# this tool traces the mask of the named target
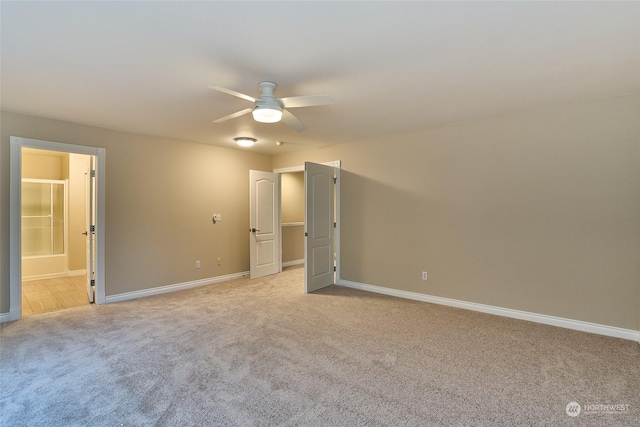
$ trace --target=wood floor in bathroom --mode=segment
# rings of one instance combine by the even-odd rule
[[[22,282],[22,317],[25,317],[36,314],[64,309],[89,304],[87,293],[85,276],[73,276],[48,279],[25,281]]]

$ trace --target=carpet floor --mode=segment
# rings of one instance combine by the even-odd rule
[[[307,296],[303,292],[301,268],[290,268],[280,274],[257,280],[242,279],[114,304],[86,306],[37,315],[0,326],[0,426],[285,426],[566,425],[640,426],[640,346],[634,342],[333,286]]]

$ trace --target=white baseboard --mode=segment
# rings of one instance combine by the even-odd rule
[[[528,321],[575,330],[603,335],[640,342],[640,331],[633,330],[587,322],[534,313],[475,303],[401,290],[365,284],[344,280],[339,280],[338,285],[391,296],[448,306]]]
[[[68,277],[81,276],[86,275],[86,269],[80,270],[70,270],[66,272],[63,272],[46,274],[30,276],[26,276],[22,277],[22,281],[30,281],[50,279],[64,277]]]
[[[171,292],[207,285],[218,283],[241,278],[248,276],[250,272],[242,272],[233,274],[197,280],[195,281],[163,286],[137,291],[130,292],[102,297],[105,303],[111,303],[124,301],[128,300]]]
[[[24,276],[22,277],[22,281],[29,281],[42,280],[58,278],[63,277],[68,277],[68,274],[65,272],[54,273],[38,275],[30,276]]]
[[[282,263],[282,267],[287,267],[297,265],[304,264],[304,259],[297,259],[299,260],[295,260],[284,262]]]
[[[4,313],[0,313],[0,323],[2,323],[12,321],[19,320],[21,316],[20,309],[19,307],[11,307],[9,312]]]
[[[77,276],[83,276],[87,274],[86,269],[81,269],[83,270],[72,270],[68,271],[67,275],[70,277]]]

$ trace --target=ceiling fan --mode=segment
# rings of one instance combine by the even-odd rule
[[[312,106],[327,105],[332,103],[331,98],[327,95],[298,96],[283,98],[277,98],[273,93],[277,86],[274,82],[266,81],[259,83],[261,95],[257,98],[219,86],[208,86],[212,89],[226,93],[246,100],[254,103],[254,107],[244,109],[213,121],[214,123],[218,123],[242,116],[251,112],[255,121],[266,123],[274,123],[281,120],[286,124],[294,128],[299,133],[307,128],[298,118],[287,110],[291,108],[307,107]]]

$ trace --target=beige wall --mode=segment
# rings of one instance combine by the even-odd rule
[[[68,173],[66,169],[68,164],[68,154],[41,150],[29,149],[25,149],[22,154],[22,177],[32,179],[42,179],[63,180],[68,178]]]
[[[285,173],[281,174],[281,202],[282,210],[281,214],[283,223],[292,222],[304,222],[304,172],[296,172],[294,173]]]
[[[9,136],[16,136],[82,145],[104,147],[106,151],[106,200],[105,205],[106,225],[106,294],[111,295],[246,271],[249,269],[248,224],[248,169],[272,170],[271,157],[249,152],[182,141],[137,135],[10,113],[3,112],[0,118],[2,125],[0,140],[0,235],[2,243],[0,250],[0,312],[8,312],[9,305]],[[213,213],[222,213],[223,221],[214,225],[211,220]],[[197,259],[203,263],[200,269],[193,268]],[[222,266],[215,266],[217,257],[223,258]]]
[[[640,96],[636,95],[463,124],[410,135],[397,135],[274,157],[273,168],[297,165],[306,160],[321,162],[342,159],[341,188],[341,276],[346,280],[636,330],[640,328]],[[421,281],[421,271],[429,271],[429,281]]]
[[[285,173],[281,175],[281,205],[282,209],[281,214],[283,223],[304,222],[304,172],[296,172],[294,173]],[[300,226],[288,227],[283,225],[282,232],[282,262],[294,261],[304,259],[304,227]]]
[[[292,261],[304,260],[304,226],[297,226],[295,227],[282,227],[282,262],[284,263]]]

